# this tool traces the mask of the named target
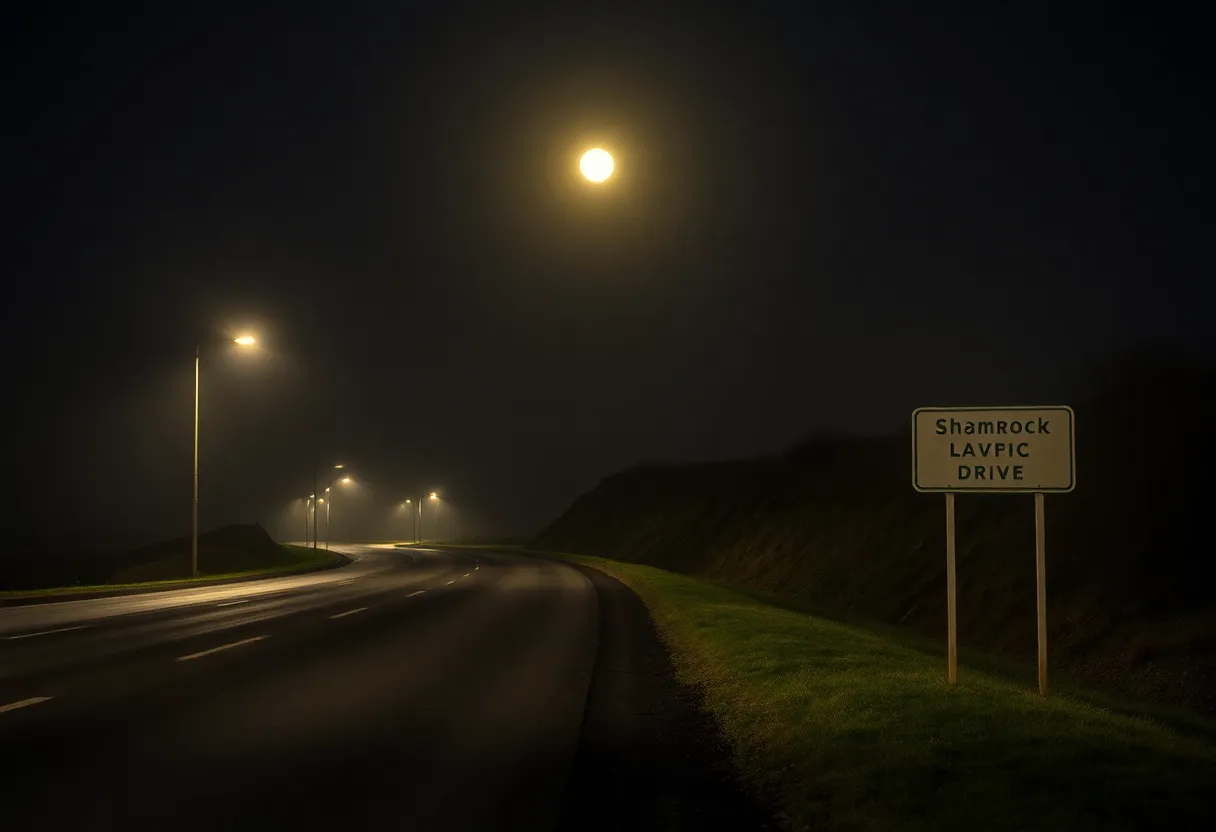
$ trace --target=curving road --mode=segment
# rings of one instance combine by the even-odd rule
[[[732,829],[761,828],[762,822],[729,781],[723,750],[672,677],[639,602],[610,579],[561,563],[492,551],[349,546],[353,564],[330,572],[230,585],[0,609],[0,750],[4,815],[17,827],[113,829],[272,829],[301,824],[421,830],[672,828],[672,816],[700,826],[737,814]]]

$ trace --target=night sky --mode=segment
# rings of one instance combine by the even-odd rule
[[[148,540],[189,531],[193,350],[200,340],[252,326],[268,349],[260,354],[205,353],[202,368],[202,526],[272,519],[309,491],[314,460],[348,463],[377,511],[421,489],[440,488],[490,532],[534,532],[611,471],[645,460],[701,460],[776,452],[815,428],[880,432],[903,425],[916,405],[1065,403],[1085,362],[1118,345],[1169,334],[1209,350],[1210,155],[1214,142],[1204,60],[1210,29],[1190,4],[921,4],[860,2],[772,4],[532,4],[301,2],[266,9],[257,3],[25,4],[5,21],[9,262],[3,309],[10,441],[6,538],[18,541],[92,535]],[[617,176],[599,188],[577,178],[577,153],[598,144],[616,155]]]

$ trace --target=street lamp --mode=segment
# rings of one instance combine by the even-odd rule
[[[423,524],[422,509],[423,501],[419,500],[419,510],[418,515],[419,519],[418,540],[419,543],[423,542],[422,538],[423,536]],[[436,492],[431,492],[428,496],[429,500],[434,501],[438,500],[438,496]]]
[[[413,504],[413,500],[407,500],[400,505],[400,506],[410,513],[410,521],[413,526],[413,538],[416,542],[418,538],[418,526],[416,520],[416,516],[411,507]]]
[[[198,537],[199,479],[199,387],[201,352],[201,343],[196,348],[195,373],[193,476],[192,536],[191,541],[191,574],[193,578],[198,578]],[[229,342],[241,347],[251,347],[256,345],[256,339],[251,335],[242,335]]]
[[[419,499],[418,503],[417,520],[416,542],[421,543],[423,535],[423,516],[422,509],[425,499]],[[436,491],[432,491],[425,498],[436,503],[440,501],[440,497]],[[407,499],[406,504],[410,503]]]
[[[319,499],[317,503],[324,503],[326,507],[326,549],[328,552],[331,536],[332,487],[337,484],[348,485],[354,481],[351,476],[347,475],[334,480],[324,488],[323,492],[326,496]],[[314,514],[313,529],[313,548],[317,547],[317,523]],[[337,464],[332,467],[337,471],[345,468],[344,464]]]
[[[313,545],[314,551],[317,547],[317,533],[318,519],[314,514],[312,528],[313,526]],[[314,467],[313,488],[315,494],[318,490],[319,468],[319,462]],[[335,470],[340,470],[345,468],[345,464],[335,464],[331,467]],[[329,525],[329,517],[327,512],[327,548],[328,550]],[[351,478],[347,477],[342,481],[349,482]],[[331,482],[330,487],[335,483]],[[329,487],[324,490],[328,491]]]
[[[446,511],[451,514],[451,530],[452,538],[451,542],[456,542],[458,535],[458,527],[459,507],[450,498],[446,497],[440,498],[436,493],[432,493],[430,498],[446,507]]]

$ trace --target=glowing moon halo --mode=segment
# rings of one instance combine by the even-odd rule
[[[602,182],[611,176],[614,170],[614,162],[611,155],[605,150],[598,148],[594,148],[585,152],[581,158],[579,166],[581,172],[585,178],[592,182]]]

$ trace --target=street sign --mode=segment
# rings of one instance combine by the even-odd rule
[[[913,413],[912,437],[913,487],[922,492],[1052,493],[1073,491],[1075,483],[1074,413],[1068,406],[989,408],[967,407],[945,408],[918,408]]]
[[[918,408],[912,413],[912,451],[913,487],[920,492],[945,492],[946,516],[947,625],[947,682],[953,686],[958,680],[955,493],[1034,493],[1039,694],[1048,695],[1044,493],[1072,491],[1075,487],[1074,413],[1068,406],[989,408],[980,407]]]

